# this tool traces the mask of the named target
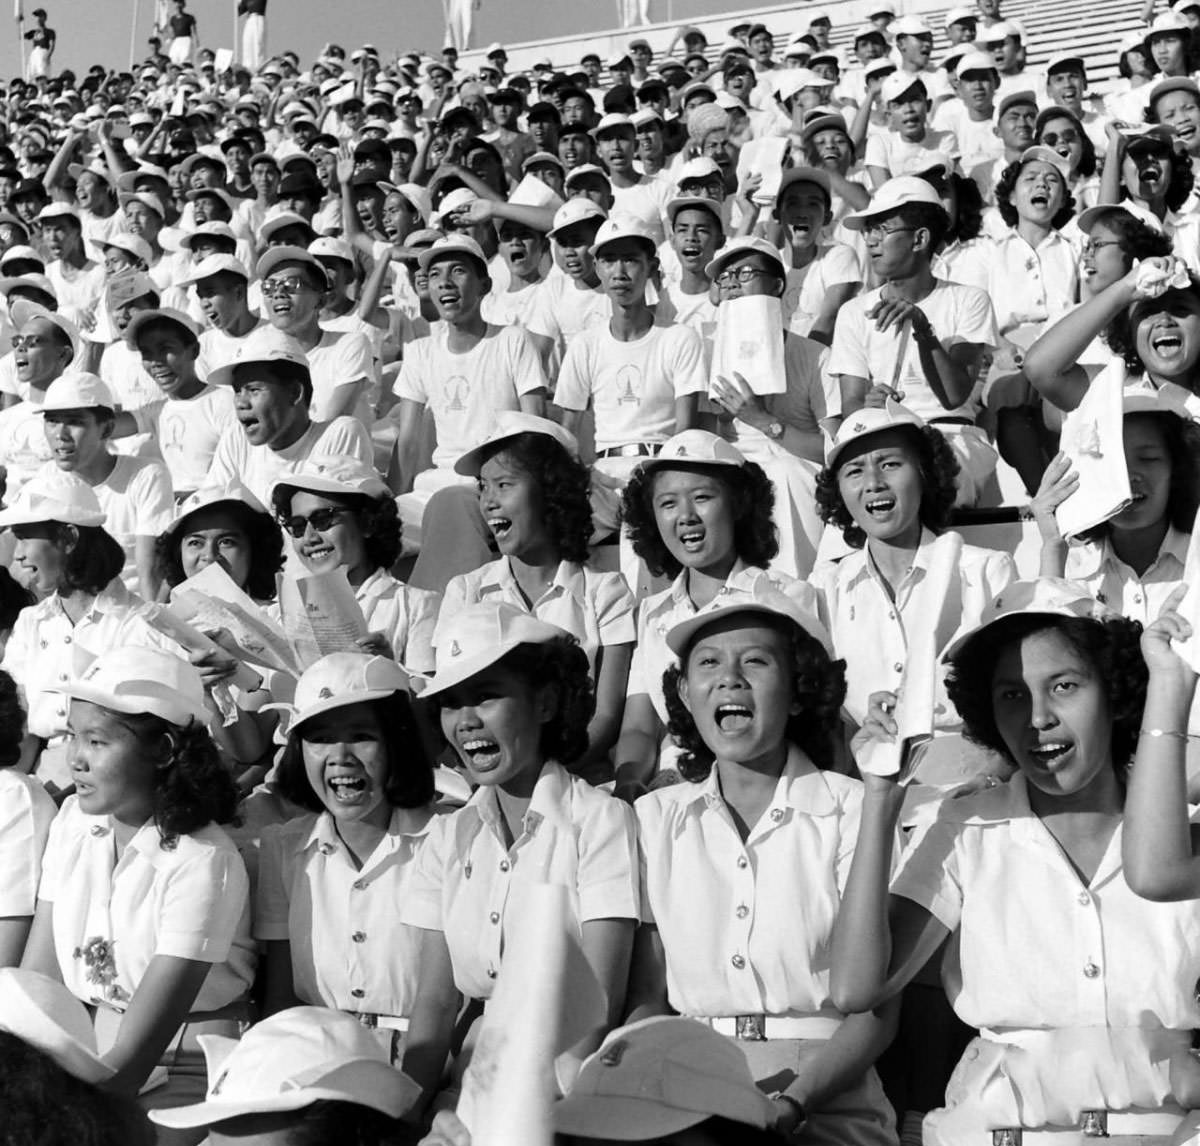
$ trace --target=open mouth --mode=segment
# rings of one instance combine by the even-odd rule
[[[367,778],[363,776],[339,775],[327,779],[326,783],[336,802],[340,805],[352,806],[361,803],[367,794],[368,788]]]
[[[680,252],[681,257],[690,260],[695,260],[699,258],[703,252],[701,248],[697,246],[689,244],[681,247]]]
[[[753,718],[753,712],[746,706],[734,703],[725,703],[717,707],[715,717],[718,728],[725,733],[734,733],[742,731],[751,725]]]
[[[868,500],[865,504],[866,511],[873,516],[885,516],[890,513],[895,509],[897,502],[895,497],[890,495],[885,495]]]
[[[478,771],[487,771],[497,766],[500,759],[499,745],[495,741],[485,738],[478,738],[464,741],[460,746],[460,750],[466,757],[473,770]]]
[[[1157,353],[1164,356],[1172,355],[1181,351],[1183,346],[1182,334],[1174,330],[1167,329],[1151,337],[1151,347]]]
[[[502,517],[497,516],[487,518],[486,523],[495,537],[500,538],[507,536],[512,526],[512,520]]]
[[[1052,770],[1064,760],[1073,747],[1070,743],[1054,741],[1039,745],[1029,749],[1029,755],[1043,767]]]
[[[686,552],[695,552],[701,549],[704,543],[706,535],[704,529],[692,529],[678,533],[679,540]]]
[[[1033,207],[1044,210],[1049,206],[1050,198],[1048,194],[1039,191],[1033,193],[1030,197],[1030,202]]]

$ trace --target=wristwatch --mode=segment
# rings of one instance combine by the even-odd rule
[[[774,441],[778,441],[784,436],[785,428],[782,422],[776,420],[772,420],[766,424],[764,431],[767,437]]]

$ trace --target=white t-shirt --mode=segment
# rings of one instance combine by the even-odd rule
[[[0,410],[0,464],[7,470],[5,500],[10,504],[23,485],[46,464],[52,461],[53,455],[46,439],[40,399],[46,391],[37,391],[38,401],[26,400]]]
[[[134,415],[139,432],[154,434],[176,494],[194,491],[205,483],[220,436],[229,428],[239,428],[236,420],[232,390],[228,387],[205,386],[201,392],[189,399],[170,398],[136,411]]]
[[[891,177],[921,171],[940,159],[953,167],[952,157],[959,152],[958,142],[952,132],[943,132],[927,129],[925,136],[921,141],[906,141],[896,132],[889,129],[870,136],[867,142],[864,162],[867,167],[879,167],[885,169]]]
[[[932,116],[932,124],[935,129],[952,133],[957,140],[960,153],[959,162],[962,171],[971,171],[975,166],[995,160],[1004,154],[1004,144],[994,132],[994,119],[974,120],[962,100],[954,98],[940,104]]]
[[[708,290],[695,294],[685,294],[677,284],[664,284],[655,309],[655,325],[679,324],[691,329],[700,336],[704,350],[706,371],[710,367],[713,346],[717,325],[717,307],[712,301]]]
[[[815,259],[803,268],[789,267],[782,301],[785,327],[793,333],[807,337],[811,331],[828,291],[831,287],[848,283],[863,283],[864,275],[854,250],[844,243],[834,242],[822,246]]]
[[[516,290],[509,290],[498,292],[494,290],[484,297],[481,308],[481,314],[486,321],[492,324],[501,326],[520,325],[528,329],[530,316],[538,309],[539,298],[546,291],[546,279],[536,283],[528,284]]]
[[[123,339],[112,343],[104,350],[99,367],[99,374],[110,390],[119,410],[133,411],[161,400],[162,394],[157,384],[144,368],[140,353],[132,349]]]
[[[46,265],[45,273],[54,288],[58,304],[58,311],[78,325],[82,314],[94,312],[100,304],[104,292],[106,277],[103,265],[88,261],[84,267],[78,269],[64,265],[61,260],[53,260]]]
[[[264,321],[259,318],[248,332],[240,336],[232,336],[221,330],[214,328],[207,329],[199,336],[200,348],[196,366],[197,376],[206,380],[211,371],[232,361],[237,355],[238,350],[245,338],[264,325]]]
[[[358,383],[358,396],[351,412],[368,428],[375,419],[368,400],[370,385],[375,376],[374,359],[370,340],[359,331],[345,333],[327,330],[318,344],[307,352],[313,387],[313,394],[310,413],[314,421],[325,421],[331,417],[338,388],[351,383]]]
[[[655,244],[662,242],[667,232],[666,219],[666,207],[673,195],[674,181],[664,174],[654,176],[641,176],[636,184],[623,188],[613,183],[612,188],[614,202],[611,214],[628,214],[644,222],[651,231]]]
[[[437,441],[432,457],[435,468],[450,469],[463,453],[481,444],[494,429],[495,415],[502,411],[520,409],[520,396],[548,387],[538,350],[526,331],[518,327],[498,327],[489,324],[485,334],[474,347],[464,353],[452,353],[447,346],[448,327],[438,323],[427,337],[409,343],[395,389],[396,396],[428,406],[434,417]]]
[[[223,432],[215,450],[208,475],[203,485],[223,485],[236,478],[265,506],[270,504],[270,488],[279,477],[296,471],[307,458],[314,455],[348,455],[370,465],[374,465],[373,446],[367,429],[358,419],[342,416],[325,423],[313,423],[295,443],[278,451],[267,445],[251,445],[240,424],[236,422]]]
[[[866,315],[880,302],[882,287],[849,299],[838,313],[827,371],[834,376],[848,375],[865,378],[871,384],[893,385],[903,393],[903,404],[924,419],[949,416],[973,417],[974,406],[969,402],[952,410],[943,406],[924,377],[918,349],[906,324],[900,330],[893,326],[881,333]],[[941,344],[948,349],[962,342],[994,348],[1000,343],[989,295],[977,288],[938,280],[932,292],[919,303]]]
[[[544,290],[537,298],[526,323],[529,332],[553,339],[561,351],[580,332],[593,326],[607,323],[612,311],[608,297],[598,288],[579,289],[575,280],[565,275],[548,279]]]
[[[592,405],[595,416],[595,444],[598,451],[630,443],[661,443],[675,433],[675,399],[707,390],[703,346],[696,332],[682,325],[652,326],[644,336],[634,341],[617,341],[606,324],[585,330],[568,345],[557,384],[554,402],[564,409],[582,411]]]
[[[0,918],[33,916],[42,866],[43,854],[51,825],[57,810],[53,800],[39,780],[13,767],[0,768],[0,864],[5,875],[0,887]]]

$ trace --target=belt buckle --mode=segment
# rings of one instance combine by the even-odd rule
[[[376,1030],[378,1027],[378,1015],[373,1013],[355,1013],[355,1017],[362,1026],[369,1030]]]
[[[765,1028],[765,1014],[745,1014],[735,1016],[735,1038],[740,1041],[766,1041]]]
[[[1108,1138],[1107,1110],[1089,1110],[1082,1112],[1080,1127],[1083,1137],[1092,1138]]]
[[[992,1131],[992,1146],[1021,1146],[1023,1137],[1022,1130],[1018,1128],[1005,1128]]]

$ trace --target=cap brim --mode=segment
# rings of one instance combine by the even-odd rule
[[[316,703],[302,710],[285,703],[273,703],[262,706],[264,711],[271,710],[292,713],[286,729],[289,735],[306,722],[332,710],[360,703],[365,703],[388,698],[398,691],[412,691],[408,689],[376,689],[350,693],[346,693],[321,699]]]
[[[619,1141],[642,1141],[663,1138],[697,1125],[713,1116],[711,1113],[679,1110],[651,1100],[629,1096],[569,1094],[552,1107],[556,1133],[585,1138],[602,1138]]]
[[[523,642],[517,639],[510,639],[477,654],[452,661],[443,668],[438,670],[428,682],[420,694],[422,699],[446,690],[460,684],[495,664]]]
[[[660,468],[708,466],[731,468],[742,468],[745,464],[745,460],[691,457],[681,457],[656,455],[647,457],[641,461],[637,468],[646,474]]]
[[[825,464],[828,469],[834,469],[845,450],[857,442],[872,435],[894,429],[909,427],[918,430],[922,428],[923,423],[918,420],[914,419],[897,419],[892,422],[872,427],[840,443],[836,442],[831,446],[827,455]]]
[[[993,618],[953,638],[940,657],[942,663],[947,663],[962,652],[965,647],[987,631],[1014,617],[1023,616],[1065,617],[1080,619],[1080,614],[1067,609],[1043,609],[1015,610]]]
[[[72,524],[85,527],[98,527],[104,524],[107,516],[103,513],[87,515],[86,519],[66,522],[62,518],[47,516],[46,512],[36,513],[28,510],[11,507],[0,511],[0,528],[9,528],[14,526],[35,524],[50,521],[57,521],[63,524]]]
[[[697,632],[724,617],[742,613],[755,613],[783,619],[801,628],[811,637],[821,643],[827,652],[831,652],[831,642],[828,634],[814,616],[810,625],[801,624],[795,617],[764,604],[752,601],[733,604],[715,609],[702,611],[678,623],[669,630],[666,636],[667,645],[677,657],[682,657],[690,642]]]
[[[528,431],[522,430],[518,430],[500,437],[492,438],[478,446],[462,454],[453,466],[454,471],[462,476],[478,478],[486,455],[494,452],[505,443],[510,441]]]
[[[291,473],[283,475],[272,483],[269,492],[269,500],[273,503],[276,490],[283,487],[288,487],[309,492],[348,495],[358,494],[368,497],[377,497],[390,496],[390,490],[380,478],[379,488],[375,493],[350,489],[346,485],[328,478]]]
[[[191,708],[181,699],[176,700],[177,710],[171,717],[148,707],[145,699],[124,698],[90,685],[85,681],[72,681],[61,687],[49,690],[72,699],[76,699],[95,704],[113,711],[131,715],[152,712],[173,724],[185,725],[189,718],[205,723],[209,716],[202,708],[198,710]]]

